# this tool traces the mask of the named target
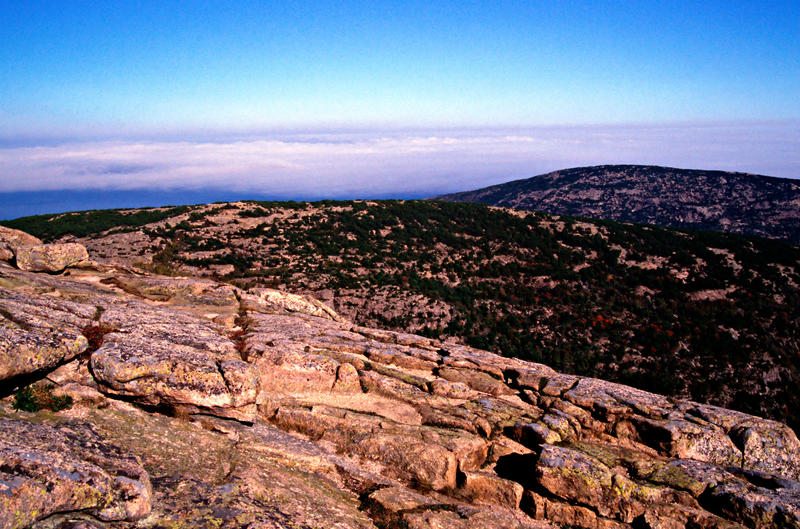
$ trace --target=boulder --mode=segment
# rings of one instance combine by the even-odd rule
[[[24,246],[35,246],[43,244],[41,240],[22,231],[10,228],[4,226],[0,226],[0,260],[12,260],[16,254],[18,248]]]
[[[596,513],[589,508],[578,505],[573,505],[569,503],[552,499],[529,490],[524,491],[524,510],[532,517],[538,520],[548,520],[569,527],[589,528],[593,529],[598,527],[598,517]]]
[[[76,243],[64,243],[62,244],[42,244],[34,246],[23,246],[18,248],[16,252],[16,262],[18,267],[23,270],[35,272],[47,272],[56,273],[70,267],[89,260],[89,256],[84,245]]]

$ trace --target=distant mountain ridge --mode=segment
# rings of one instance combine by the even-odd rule
[[[433,199],[463,202],[475,202],[498,206],[541,211],[549,213],[608,219],[620,221],[684,228],[713,230],[755,235],[784,240],[800,246],[800,181],[752,174],[720,171],[680,169],[656,166],[630,165],[604,165],[566,169],[475,190],[438,196]]]

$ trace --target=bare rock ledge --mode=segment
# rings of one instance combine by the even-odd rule
[[[754,416],[689,401],[678,401],[619,384],[558,373],[549,367],[433,339],[352,325],[318,300],[262,289],[247,291],[206,279],[161,277],[109,270],[72,270],[68,277],[33,273],[0,262],[0,377],[9,396],[24,375],[75,399],[72,408],[60,412],[15,410],[12,395],[0,401],[0,528],[315,528],[539,528],[569,526],[589,529],[740,528],[800,528],[800,442],[788,426]],[[17,263],[24,268],[27,250],[17,246]]]

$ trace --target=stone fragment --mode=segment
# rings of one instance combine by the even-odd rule
[[[505,436],[501,436],[493,440],[488,456],[487,462],[494,464],[501,458],[513,454],[524,455],[533,453],[532,450],[517,442]]]
[[[427,382],[422,379],[414,377],[404,377],[403,372],[386,369],[381,369],[380,372],[376,370],[371,370],[359,371],[359,375],[361,382],[363,388],[370,392],[400,401],[415,402],[422,403],[427,402],[430,396],[427,392],[420,388],[418,385],[425,387]]]
[[[637,517],[643,514],[648,504],[671,503],[680,500],[671,489],[661,488],[635,482],[624,475],[613,471],[599,460],[577,450],[549,445],[544,445],[536,469],[536,477],[538,484],[557,497],[567,501],[590,507],[603,517],[615,518],[624,523],[630,523]]]
[[[89,345],[86,339],[81,333],[65,329],[39,328],[29,330],[20,329],[9,324],[6,320],[0,319],[0,381],[20,375],[32,373],[54,367],[64,361],[71,359],[85,351]]]
[[[568,390],[575,386],[579,382],[580,378],[572,375],[562,374],[556,374],[545,377],[544,385],[541,389],[542,394],[553,397],[560,397]]]
[[[456,431],[440,428],[424,428],[421,432],[421,436],[425,441],[437,444],[452,452],[456,458],[459,471],[473,471],[482,467],[486,460],[491,446],[490,442],[476,435],[472,435],[466,432]]]
[[[444,365],[450,367],[481,371],[490,375],[497,379],[504,380],[504,371],[518,365],[513,359],[500,359],[499,362],[497,356],[482,350],[476,349],[468,346],[451,344],[446,344],[442,347],[443,361]]]
[[[563,525],[588,529],[594,529],[598,527],[598,517],[596,513],[589,508],[551,499],[529,490],[525,490],[523,498],[523,510],[532,517],[538,520],[548,520],[555,523]]]
[[[510,402],[505,398],[496,398],[487,395],[472,399],[457,406],[473,415],[481,418],[489,424],[491,432],[501,432],[509,430],[519,423],[526,424],[541,418],[542,413],[539,409],[529,405],[521,405],[516,402]]]
[[[495,396],[506,395],[515,393],[511,389],[502,382],[488,374],[479,371],[456,368],[442,367],[437,372],[438,376],[449,381],[463,383],[475,390]]]
[[[542,364],[538,364],[531,362],[524,368],[510,369],[506,374],[516,387],[532,389],[537,392],[542,388],[548,377],[558,374],[553,369]]]
[[[480,432],[484,437],[488,437],[489,433],[486,429],[479,429],[476,425],[476,421],[481,419],[472,420],[457,413],[446,409],[445,410],[429,406],[417,406],[418,412],[422,420],[422,424],[447,428],[453,428],[463,430],[470,433],[476,433]]]
[[[223,312],[227,315],[234,315],[239,306],[237,298],[239,292],[235,287],[206,279],[132,275],[128,274],[117,274],[104,281],[120,288],[126,292],[148,300],[168,302],[172,305],[185,307],[199,311],[211,310]]]
[[[509,433],[512,439],[531,449],[535,449],[544,444],[555,444],[562,441],[560,435],[542,424],[534,423],[516,423]]]
[[[418,355],[421,358],[434,363],[438,361],[439,355],[431,351],[438,351],[440,347],[438,341],[420,336],[407,333],[382,329],[377,329],[358,326],[353,326],[351,330],[373,340],[385,343],[402,345],[427,350]]]
[[[650,529],[684,529],[688,527],[707,529],[745,529],[742,525],[719,517],[706,511],[682,505],[659,504],[649,506],[643,515],[636,519],[637,525]]]
[[[681,459],[672,461],[654,471],[647,476],[648,481],[658,484],[662,484],[678,490],[684,490],[690,493],[695,497],[699,497],[711,486],[715,486],[721,483],[737,479],[734,475],[716,466],[705,462]]]
[[[427,360],[416,355],[408,354],[410,352],[399,348],[377,347],[370,347],[365,354],[370,360],[412,370],[424,370],[429,371],[438,365],[435,361]]]
[[[302,351],[292,350],[283,350],[279,348],[265,348],[255,360],[251,360],[261,374],[259,391],[264,398],[272,398],[280,396],[299,396],[316,393],[329,393],[333,388],[341,364],[328,357]]]
[[[377,521],[387,526],[391,526],[400,520],[400,516],[403,512],[424,507],[428,507],[440,505],[439,502],[431,498],[412,491],[405,487],[399,486],[392,486],[379,489],[371,494],[368,500],[373,517]]]
[[[461,488],[464,494],[474,503],[483,503],[499,505],[511,509],[519,508],[524,488],[518,483],[502,478],[491,472],[477,471],[473,472],[464,472],[463,482]]]
[[[53,273],[60,272],[69,267],[88,261],[89,257],[84,245],[76,243],[65,243],[61,244],[44,244],[33,246],[21,246],[16,251],[16,265],[23,270],[37,272],[49,272]]]
[[[4,432],[0,440],[0,527],[21,528],[55,513],[78,511],[86,511],[105,521],[138,520],[147,515],[151,508],[151,485],[149,476],[136,459],[100,438],[90,426],[85,424],[64,424],[55,427],[21,420],[0,418],[0,431]]]
[[[601,515],[607,516],[613,511],[608,502],[608,493],[611,489],[613,484],[613,475],[609,468],[598,460],[583,453],[572,449],[545,444],[536,467],[536,477],[538,484],[557,497],[587,506],[595,507]]]
[[[333,386],[333,391],[340,393],[361,393],[362,390],[358,373],[356,369],[352,364],[345,363],[338,366],[336,374],[336,379]]]
[[[430,392],[435,395],[451,398],[464,399],[471,398],[475,393],[467,384],[460,382],[452,382],[448,380],[436,379],[429,382]]]
[[[542,422],[552,431],[558,434],[562,441],[568,441],[576,439],[577,434],[580,430],[580,426],[577,422],[574,426],[565,414],[556,412],[559,410],[553,410],[555,411],[546,413],[542,418]]]

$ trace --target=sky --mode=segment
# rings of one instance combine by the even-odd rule
[[[531,1],[279,2],[253,1],[28,1],[0,1],[0,193],[43,191],[221,189],[287,198],[413,196],[468,189],[566,167],[607,163],[644,163],[800,177],[800,4],[796,0],[768,2]]]

